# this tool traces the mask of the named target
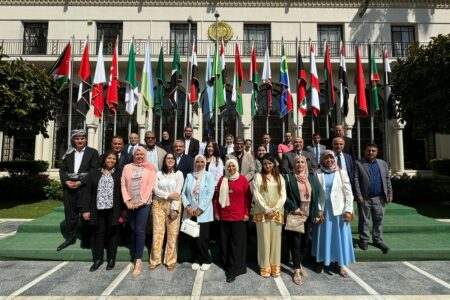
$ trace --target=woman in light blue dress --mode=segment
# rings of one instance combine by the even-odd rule
[[[316,271],[322,273],[324,266],[332,266],[336,272],[344,278],[348,277],[348,274],[343,267],[355,261],[350,224],[348,223],[352,220],[353,206],[353,194],[349,178],[346,172],[338,167],[335,161],[333,151],[327,150],[321,155],[320,164],[320,169],[314,172],[320,186],[318,201],[318,215],[314,218],[313,235],[312,255],[316,257],[317,266]]]

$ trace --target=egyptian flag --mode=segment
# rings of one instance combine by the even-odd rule
[[[349,107],[348,102],[349,96],[348,85],[346,68],[345,55],[345,48],[343,43],[341,40],[341,52],[340,56],[339,77],[340,82],[341,80],[340,102],[341,108],[343,111],[345,117],[347,117],[349,111]]]
[[[92,86],[91,83],[91,73],[90,66],[88,45],[88,41],[86,40],[79,70],[78,74],[80,78],[80,80],[76,110],[86,117],[87,112],[89,111],[90,103],[90,91]]]
[[[195,39],[192,46],[191,71],[190,88],[190,101],[192,105],[193,110],[197,112],[198,108],[199,82],[198,73],[198,69],[197,56],[196,52]]]
[[[70,41],[66,46],[56,62],[48,72],[49,76],[53,77],[60,87],[59,90],[60,92],[66,86],[71,78],[71,46]]]
[[[298,47],[297,56],[297,105],[298,109],[304,118],[306,116],[307,112],[306,89],[307,82],[307,78],[306,71],[304,66],[300,49],[300,47]]]

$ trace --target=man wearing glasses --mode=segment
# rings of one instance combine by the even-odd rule
[[[156,145],[156,137],[153,131],[147,131],[145,134],[145,139],[147,154],[147,159],[156,169],[158,171],[162,168],[163,160],[166,153],[166,151]]]

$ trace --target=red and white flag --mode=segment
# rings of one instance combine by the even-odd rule
[[[310,76],[311,98],[311,106],[313,114],[317,117],[319,115],[320,111],[320,103],[319,98],[320,88],[317,71],[314,53],[314,49],[312,43],[310,43]]]
[[[101,118],[104,110],[104,100],[103,85],[106,81],[104,62],[103,53],[103,38],[99,45],[97,63],[93,83],[92,100],[92,104],[94,107],[94,114],[96,118]]]

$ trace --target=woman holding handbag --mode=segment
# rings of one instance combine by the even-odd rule
[[[316,170],[314,174],[320,186],[319,192],[317,200],[318,204],[318,213],[314,219],[313,234],[312,255],[316,257],[317,266],[315,271],[322,273],[324,266],[328,266],[332,263],[334,270],[342,277],[347,278],[348,274],[342,267],[355,262],[351,230],[349,222],[352,220],[353,210],[353,194],[349,178],[346,172],[338,167],[334,158],[334,153],[330,150],[325,150],[322,154],[320,160],[320,169]]]
[[[211,258],[208,251],[209,233],[209,226],[213,219],[213,210],[212,199],[214,195],[215,185],[214,175],[206,171],[206,161],[205,157],[201,155],[196,155],[194,162],[194,172],[188,174],[186,178],[184,186],[181,195],[184,208],[183,220],[187,218],[194,220],[198,223],[200,228],[198,237],[193,238],[192,246],[193,260],[192,269],[197,271],[200,267],[204,272],[210,268]]]
[[[238,162],[234,159],[228,159],[225,165],[225,175],[220,179],[216,189],[214,205],[214,209],[215,219],[219,221],[220,231],[220,248],[221,262],[226,274],[226,281],[230,283],[235,281],[236,276],[247,273],[246,262],[246,258],[247,222],[248,222],[252,196],[249,185],[245,176],[239,174],[239,167]]]
[[[318,193],[318,184],[316,179],[313,174],[309,175],[307,161],[304,156],[295,156],[294,174],[289,174],[285,175],[286,183],[286,207],[287,219],[285,228],[287,237],[288,246],[291,252],[294,267],[293,282],[298,285],[303,284],[301,276],[305,277],[309,276],[302,265],[302,261],[308,252],[311,226],[311,216],[316,215],[316,200]],[[291,220],[294,225],[300,224],[301,229],[290,226]]]
[[[183,187],[184,177],[181,171],[177,171],[176,164],[176,159],[173,153],[167,153],[164,157],[161,170],[157,172],[157,179],[154,190],[155,195],[152,204],[153,236],[152,247],[150,259],[149,269],[153,270],[160,264],[165,233],[167,232],[166,244],[164,258],[164,263],[169,271],[173,270],[176,266],[177,258],[177,244],[179,232],[181,212],[181,191]]]

